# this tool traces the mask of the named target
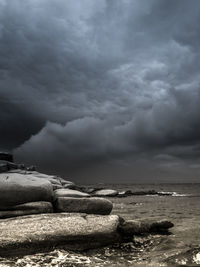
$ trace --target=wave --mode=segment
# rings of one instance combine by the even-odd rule
[[[168,192],[162,191],[157,193],[159,194],[157,195],[165,196],[180,197],[189,197],[193,195],[189,194],[183,194],[175,192]]]

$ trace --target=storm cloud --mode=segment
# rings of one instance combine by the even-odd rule
[[[200,168],[200,28],[200,0],[96,0],[34,0],[0,0],[0,149],[13,151],[17,161],[37,165],[41,171],[59,173],[79,181],[138,181],[142,179],[146,181],[198,181]]]

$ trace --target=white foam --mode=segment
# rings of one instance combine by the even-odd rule
[[[198,252],[194,257],[193,255],[193,260],[196,264],[200,264],[200,252]]]

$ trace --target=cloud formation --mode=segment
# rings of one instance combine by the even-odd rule
[[[75,179],[92,179],[96,174],[99,181],[102,176],[112,180],[123,178],[133,182],[139,177],[155,179],[155,177],[168,178],[198,179],[200,148],[200,73],[200,36],[199,32],[200,4],[198,0],[189,1],[185,0],[151,0],[147,1],[129,0],[105,0],[101,1],[85,0],[69,1],[59,0],[25,0],[0,0],[0,144],[0,148],[13,150],[17,160],[38,165],[41,170],[58,172],[71,175]]]

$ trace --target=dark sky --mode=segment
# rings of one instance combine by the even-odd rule
[[[140,182],[175,181],[194,182],[200,181],[200,0],[194,0],[70,0],[0,0],[0,150],[13,151],[16,161],[37,165],[40,171],[56,173],[75,181],[86,182]]]

